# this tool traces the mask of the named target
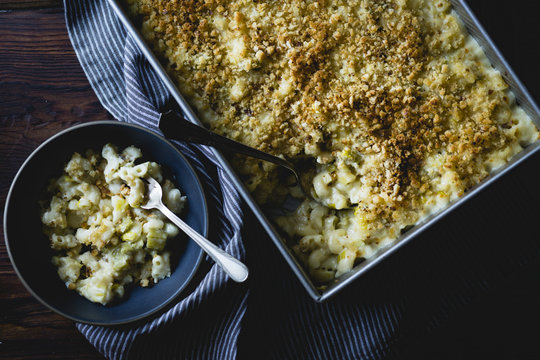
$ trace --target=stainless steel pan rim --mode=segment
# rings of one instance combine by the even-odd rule
[[[259,221],[308,293],[315,301],[322,302],[330,299],[411,240],[466,202],[520,163],[535,153],[540,150],[540,140],[526,148],[502,168],[495,172],[461,198],[442,211],[429,217],[406,232],[392,245],[380,251],[378,255],[361,263],[349,273],[344,275],[323,290],[317,289],[291,250],[286,245],[272,224],[267,218],[225,158],[218,150],[212,149],[212,151],[232,181],[243,198],[250,207]],[[472,12],[464,0],[449,0],[453,4],[453,9],[468,31],[478,42],[485,52],[488,59],[495,68],[500,71],[503,77],[516,97],[517,101],[534,122],[536,126],[540,128],[540,110],[527,90],[516,75]],[[128,31],[132,36],[149,62],[179,105],[188,120],[193,123],[201,124],[197,117],[144,40],[123,9],[119,0],[108,0],[114,11]]]

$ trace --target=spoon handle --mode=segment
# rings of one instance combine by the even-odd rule
[[[157,207],[163,214],[183,231],[192,239],[236,282],[242,282],[246,280],[248,276],[248,268],[241,262],[206,239],[179,218],[171,211],[166,207],[160,204]]]
[[[170,110],[161,114],[159,123],[159,127],[163,133],[167,138],[188,142],[211,146],[224,151],[238,153],[270,162],[288,169],[295,175],[297,181],[299,181],[299,177],[293,165],[288,161],[227,138],[210,131],[203,127],[192,123],[186,120],[174,111]]]

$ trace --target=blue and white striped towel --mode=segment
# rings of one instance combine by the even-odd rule
[[[406,352],[409,345],[436,328],[504,275],[539,258],[540,251],[537,243],[524,241],[522,248],[511,253],[492,247],[489,258],[485,258],[486,236],[496,240],[498,228],[489,233],[493,221],[503,223],[506,218],[497,219],[493,212],[484,218],[474,206],[463,206],[459,213],[416,240],[327,304],[316,304],[307,295],[262,229],[248,212],[245,222],[239,195],[206,148],[178,143],[179,147],[189,158],[205,184],[212,212],[211,237],[230,253],[246,261],[250,269],[250,278],[246,284],[231,283],[219,268],[213,265],[194,290],[161,315],[141,324],[113,328],[77,324],[78,329],[105,357],[113,359],[139,358],[220,359],[375,359],[399,357]],[[65,0],[66,22],[71,41],[86,75],[104,107],[118,120],[135,123],[156,129],[158,110],[169,98],[166,90],[104,0]],[[481,206],[496,208],[505,197],[504,188],[495,200],[485,199]],[[508,213],[521,213],[520,204],[506,203]],[[474,218],[476,223],[464,232],[455,224],[467,224],[467,218]]]

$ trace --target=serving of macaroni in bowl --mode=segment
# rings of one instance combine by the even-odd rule
[[[5,239],[9,256],[15,270],[28,291],[50,309],[70,319],[90,324],[115,325],[136,321],[158,312],[180,296],[189,285],[193,285],[203,254],[203,250],[157,211],[140,209],[145,202],[146,189],[142,179],[150,175],[162,184],[164,203],[198,233],[204,236],[208,235],[208,211],[204,191],[195,171],[177,148],[154,132],[136,125],[113,121],[96,121],[71,127],[53,136],[37,148],[20,168],[9,191],[4,214]]]
[[[312,160],[313,194],[318,201],[305,199],[292,215],[273,217],[287,244],[301,261],[315,283],[325,284],[349,272],[356,265],[395,243],[406,230],[448,207],[538,139],[540,134],[530,117],[518,104],[500,72],[492,66],[478,42],[470,36],[447,0],[393,0],[252,2],[247,0],[198,2],[138,0],[125,0],[127,10],[139,26],[143,37],[164,64],[169,75],[203,124],[218,133],[262,150],[298,163]],[[238,157],[231,160],[233,167],[257,202],[262,205],[282,201],[287,195],[300,195],[274,165],[258,160]]]
[[[61,278],[69,289],[75,290],[91,301],[105,305],[124,296],[125,287],[135,282],[145,288],[171,275],[170,252],[166,250],[167,240],[178,236],[180,230],[157,210],[147,210],[140,208],[146,197],[145,177],[149,176],[162,182],[164,204],[175,213],[180,214],[186,199],[169,179],[164,179],[159,164],[152,162],[134,163],[143,155],[140,149],[130,145],[121,151],[111,144],[105,144],[100,154],[88,149],[84,157],[77,153],[73,154],[60,177],[52,180],[48,190],[52,197],[42,214],[41,220],[52,247],[57,253],[52,260]]]

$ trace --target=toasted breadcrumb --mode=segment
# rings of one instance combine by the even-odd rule
[[[369,194],[356,208],[371,233],[361,240],[379,242],[381,229],[387,229],[386,236],[399,236],[399,230],[416,222],[428,211],[425,205],[441,197],[452,199],[463,194],[527,145],[540,137],[538,131],[526,114],[516,105],[500,73],[492,68],[479,46],[465,31],[446,0],[408,0],[230,1],[221,0],[187,1],[128,0],[131,13],[140,19],[143,35],[166,62],[167,69],[200,118],[211,130],[267,152],[293,160],[311,156],[321,164],[336,163],[346,150],[359,154],[354,174]],[[233,163],[258,201],[266,202],[282,189],[273,165],[256,160],[243,158]],[[450,189],[443,191],[437,186],[446,175],[451,183]],[[357,256],[366,256],[358,249]]]

